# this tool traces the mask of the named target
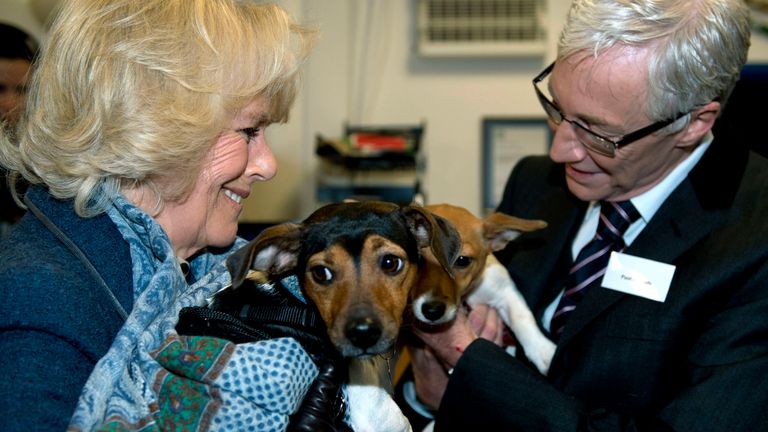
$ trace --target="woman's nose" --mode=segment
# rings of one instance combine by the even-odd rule
[[[249,154],[248,163],[246,170],[246,176],[253,181],[266,181],[271,179],[277,174],[277,161],[271,149],[263,137],[257,145],[253,147]]]

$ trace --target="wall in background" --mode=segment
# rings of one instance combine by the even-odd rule
[[[304,87],[289,124],[274,126],[269,133],[272,145],[278,154],[281,170],[274,181],[256,186],[244,216],[246,220],[270,221],[302,218],[315,208],[313,185],[315,173],[314,140],[317,133],[332,137],[341,135],[344,122],[371,124],[415,124],[423,121],[426,125],[423,147],[427,162],[424,184],[429,202],[450,202],[464,206],[479,215],[482,211],[481,124],[483,117],[544,118],[531,87],[531,79],[555,57],[556,41],[570,2],[566,0],[548,0],[549,18],[548,50],[544,57],[509,59],[432,59],[419,57],[414,50],[415,0],[294,0],[290,6],[297,17],[318,27],[322,35],[305,71]],[[755,30],[749,60],[753,63],[768,63],[768,35]]]
[[[56,0],[50,0],[51,4],[47,4],[43,5],[40,0],[2,0],[2,9],[0,9],[0,22],[7,23],[19,28],[40,41],[44,35],[44,23],[47,19],[48,14],[53,8]]]
[[[289,124],[273,126],[267,133],[281,163],[278,175],[272,182],[256,185],[243,220],[278,220],[301,218],[315,208],[313,185],[316,168],[314,153],[315,134],[333,137],[341,135],[344,122],[354,124],[394,125],[426,123],[426,130],[422,147],[426,157],[426,170],[423,180],[428,202],[452,202],[479,213],[482,205],[481,146],[481,122],[484,117],[543,117],[541,109],[531,88],[531,79],[554,58],[557,31],[548,34],[548,51],[544,56],[523,58],[500,58],[444,59],[420,57],[414,50],[416,0],[344,0],[326,1],[298,0],[291,5],[301,7],[291,11],[299,18],[318,27],[321,35],[305,71],[303,90]],[[549,0],[550,28],[559,29],[569,4],[568,0]]]
[[[414,42],[416,0],[278,0],[300,20],[320,29],[320,38],[304,72],[303,88],[291,113],[289,124],[268,127],[267,136],[279,162],[279,173],[273,181],[255,186],[242,217],[244,221],[271,222],[303,218],[315,208],[314,185],[317,162],[314,155],[315,135],[319,133],[329,137],[340,137],[344,123],[381,125],[426,123],[423,145],[427,163],[424,184],[429,202],[450,202],[464,206],[478,214],[482,211],[481,122],[484,117],[544,117],[531,88],[531,79],[554,58],[556,39],[570,0],[547,0],[549,13],[547,52],[541,57],[509,59],[446,59],[424,58],[415,53]],[[39,17],[46,8],[52,8],[57,0],[3,0],[0,21],[22,21],[43,30]],[[750,57],[752,63],[768,63],[768,35],[755,31]]]

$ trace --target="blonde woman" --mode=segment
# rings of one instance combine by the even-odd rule
[[[158,350],[167,346],[178,311],[184,305],[198,304],[229,281],[221,260],[243,240],[236,241],[238,216],[254,182],[272,179],[278,166],[263,133],[269,124],[285,121],[297,87],[297,72],[309,49],[309,33],[278,7],[231,0],[67,0],[54,22],[30,86],[27,110],[20,120],[16,146],[2,136],[0,164],[31,186],[22,200],[29,211],[0,246],[0,346],[4,375],[0,389],[2,430],[65,430],[77,406],[72,426],[88,430],[110,418],[132,425],[156,422],[163,377],[176,376],[156,357]],[[317,371],[297,344],[267,341],[260,350],[289,349],[291,387],[283,401],[254,408],[273,429],[282,428]],[[197,420],[213,422],[210,411],[202,410]]]

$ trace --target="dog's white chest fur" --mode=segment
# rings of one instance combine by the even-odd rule
[[[349,369],[349,382],[346,388],[349,404],[350,424],[355,432],[405,432],[412,431],[410,424],[391,396],[391,383],[388,371],[389,367],[387,360],[378,355],[367,359],[351,359]]]

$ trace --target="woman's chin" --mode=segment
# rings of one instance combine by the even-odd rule
[[[225,231],[223,230],[219,230],[216,235],[209,239],[209,247],[220,248],[226,248],[230,246],[234,243],[237,236],[237,225],[235,224],[233,228]]]

